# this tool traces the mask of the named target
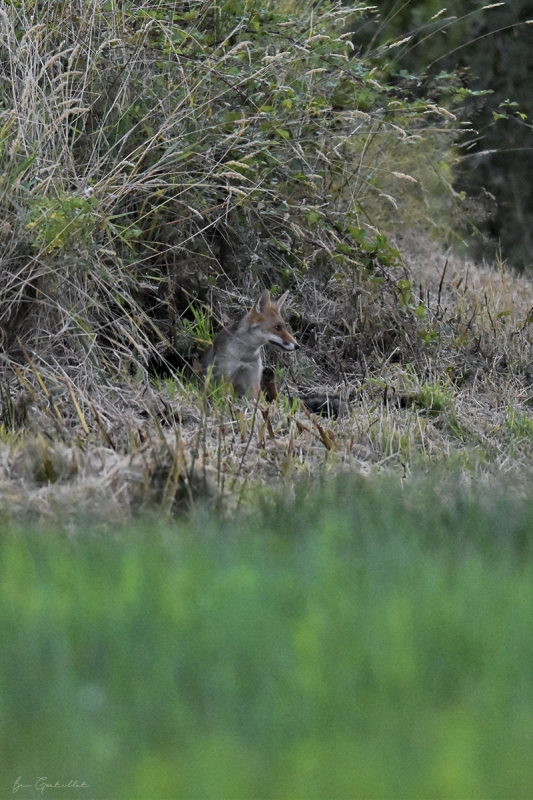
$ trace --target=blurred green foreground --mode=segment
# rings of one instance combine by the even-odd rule
[[[320,488],[304,489],[291,501],[275,496],[265,499],[261,510],[230,523],[202,513],[178,523],[148,521],[114,534],[89,529],[72,537],[60,532],[3,527],[0,534],[0,798],[12,796],[15,780],[24,785],[14,795],[19,799],[43,797],[155,800],[159,798],[325,800],[365,798],[531,798],[533,789],[533,503],[470,496],[450,485],[443,501],[425,480],[402,493],[390,485],[340,480]],[[89,787],[36,791],[35,780],[45,777],[52,783],[85,782]]]

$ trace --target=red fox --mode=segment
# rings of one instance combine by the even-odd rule
[[[203,355],[200,361],[202,371],[205,375],[212,367],[212,374],[214,378],[225,380],[233,386],[237,395],[248,395],[255,399],[259,396],[263,369],[261,349],[264,344],[272,344],[286,351],[292,351],[299,347],[280,315],[280,309],[287,296],[287,291],[276,302],[272,301],[269,292],[265,290],[249,313],[238,322],[218,333],[212,345]]]

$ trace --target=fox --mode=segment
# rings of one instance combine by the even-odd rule
[[[285,292],[277,301],[273,301],[268,290],[264,290],[250,311],[239,321],[219,332],[211,345],[200,359],[200,368],[204,375],[211,373],[215,379],[222,380],[233,386],[236,396],[248,396],[257,400],[261,390],[261,382],[263,370],[262,347],[268,343],[290,353],[298,348],[299,344],[289,331],[280,314],[280,310],[289,292]],[[274,398],[278,391],[274,388],[272,392]]]

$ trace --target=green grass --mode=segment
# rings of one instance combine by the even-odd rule
[[[424,480],[402,496],[392,485],[339,480],[323,487],[304,489],[290,502],[273,495],[263,501],[261,511],[233,523],[204,515],[172,525],[147,521],[114,535],[91,530],[71,537],[58,532],[4,528],[0,537],[0,798],[10,796],[17,776],[27,785],[44,775],[52,781],[85,780],[88,790],[60,790],[61,797],[156,800],[182,798],[306,800],[312,798],[529,798],[533,796],[533,521],[532,504],[470,498],[450,481],[444,503]],[[17,798],[40,797],[34,788],[19,789]]]

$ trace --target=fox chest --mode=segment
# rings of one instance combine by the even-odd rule
[[[262,362],[261,353],[259,348],[244,348],[239,341],[233,341],[228,344],[223,355],[219,360],[218,369],[222,374],[232,382],[235,388],[238,393],[245,393],[251,386],[260,382],[262,370]]]
[[[262,368],[262,360],[260,348],[248,349],[240,347],[238,342],[232,342],[229,348],[229,358],[235,368],[249,369],[252,372],[260,372]]]

